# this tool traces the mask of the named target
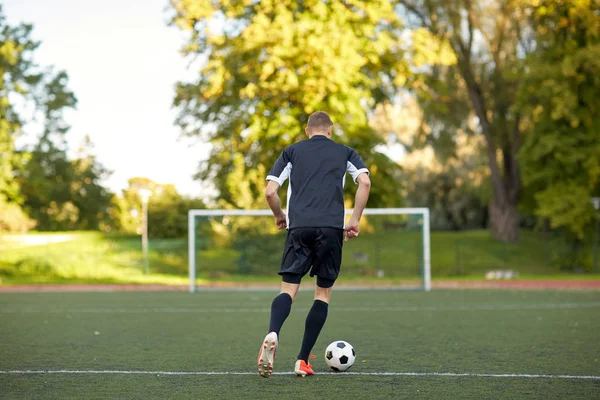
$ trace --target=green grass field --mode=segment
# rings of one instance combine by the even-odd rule
[[[188,269],[187,243],[185,239],[154,239],[150,241],[149,265],[150,273],[145,275],[141,254],[141,242],[139,236],[108,235],[95,232],[66,232],[52,234],[0,235],[0,283],[63,283],[67,282],[92,283],[153,283],[186,284]],[[521,232],[522,242],[515,244],[504,244],[492,239],[488,231],[468,231],[464,232],[433,232],[431,236],[432,278],[483,278],[486,271],[493,269],[513,269],[523,276],[549,276],[565,272],[557,261],[566,251],[565,244],[558,239],[544,238],[539,234],[527,231]],[[361,237],[345,244],[342,272],[346,279],[371,279],[380,268],[385,272],[385,279],[417,279],[421,263],[421,237],[419,231],[402,231],[386,234],[361,233]],[[238,243],[227,249],[198,249],[197,259],[200,282],[219,280],[267,281],[274,278],[280,262],[285,233],[280,233],[271,237]],[[582,252],[588,259],[586,265],[591,265],[591,250]]]
[[[72,293],[0,294],[0,398],[15,399],[119,398],[136,399],[194,398],[229,399],[359,399],[422,398],[481,399],[517,398],[536,399],[598,399],[600,391],[600,291],[494,291],[473,290],[465,291],[402,292],[398,291],[334,291],[328,319],[313,352],[319,357],[313,361],[317,375],[303,379],[290,375],[300,344],[305,315],[312,302],[312,292],[301,291],[283,330],[274,370],[283,374],[264,379],[255,374],[256,353],[268,325],[270,303],[276,292],[126,293]],[[356,374],[327,373],[322,352],[333,340],[346,340],[356,347],[357,360],[351,371]],[[471,374],[439,376],[438,373]],[[48,371],[44,373],[25,373],[21,371]]]

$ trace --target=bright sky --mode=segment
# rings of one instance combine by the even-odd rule
[[[198,162],[207,157],[208,145],[200,144],[191,147],[179,139],[179,129],[174,125],[175,111],[171,108],[175,82],[192,79],[197,73],[186,68],[187,64],[178,51],[186,39],[177,28],[166,26],[168,0],[4,0],[4,14],[11,25],[21,22],[34,24],[33,38],[42,42],[35,54],[36,63],[45,66],[52,65],[57,69],[66,70],[70,78],[69,87],[78,98],[77,110],[66,114],[66,120],[73,127],[67,136],[70,147],[76,149],[87,133],[95,146],[94,152],[103,165],[114,172],[111,178],[104,183],[115,193],[126,187],[128,178],[139,176],[147,177],[161,183],[173,183],[182,194],[201,196],[200,184],[192,180],[191,175],[196,172]]]

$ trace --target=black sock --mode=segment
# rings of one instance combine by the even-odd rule
[[[301,350],[298,356],[298,359],[303,360],[308,363],[308,358],[311,351],[315,344],[319,334],[325,323],[328,311],[328,304],[320,300],[315,300],[312,307],[307,316],[305,326],[305,330]]]
[[[286,293],[281,293],[273,300],[271,308],[271,312],[269,332],[276,332],[278,336],[281,328],[284,322],[290,313],[292,304],[292,299],[290,295]]]

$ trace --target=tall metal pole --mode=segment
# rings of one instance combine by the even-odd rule
[[[142,250],[144,270],[144,274],[149,274],[148,245],[148,200],[152,193],[149,189],[141,189],[140,193],[142,200]]]
[[[599,272],[598,267],[598,250],[599,245],[598,241],[600,233],[599,232],[600,227],[599,226],[599,218],[598,211],[600,208],[600,197],[595,197],[591,199],[595,209],[595,224],[594,247],[594,251],[593,272]]]
[[[598,212],[596,212],[595,230],[594,249],[594,272],[599,272],[598,267],[598,245],[599,229],[600,225],[599,223]]]
[[[148,232],[147,215],[147,211],[148,205],[147,198],[143,198],[142,205],[142,249],[143,257],[144,273],[147,274],[149,273],[148,252]]]
[[[195,244],[195,219],[194,210],[188,210],[188,255],[189,291],[193,294],[196,290],[196,267]]]

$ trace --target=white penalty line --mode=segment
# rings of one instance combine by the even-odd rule
[[[494,378],[518,378],[541,379],[575,379],[600,380],[600,376],[586,375],[562,375],[540,374],[492,374],[437,372],[344,372],[340,373],[332,372],[318,373],[319,376],[396,376],[419,377],[471,377]],[[237,372],[215,371],[153,371],[121,370],[11,370],[1,371],[0,369],[0,374],[28,375],[43,374],[104,374],[127,375],[195,375],[199,376],[232,375],[259,375],[254,372]],[[293,372],[273,372],[273,375],[293,375]]]

